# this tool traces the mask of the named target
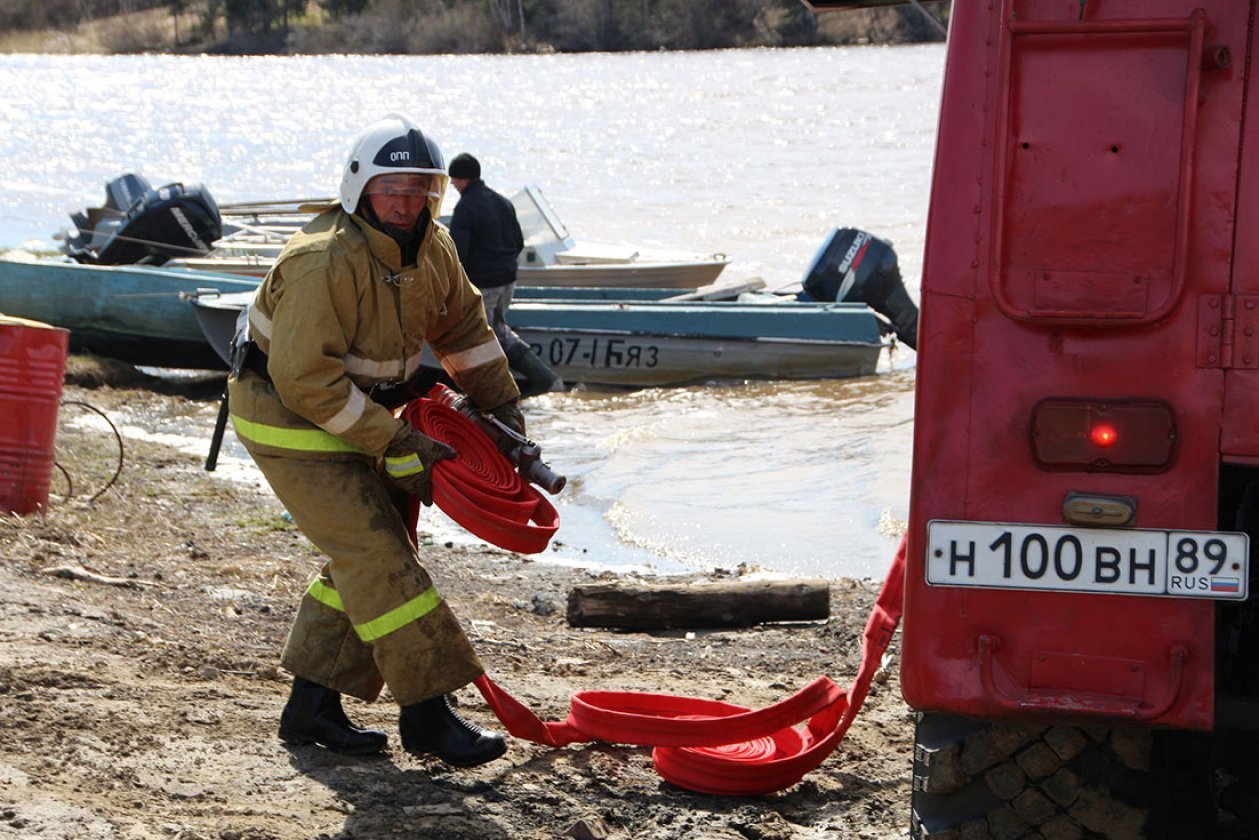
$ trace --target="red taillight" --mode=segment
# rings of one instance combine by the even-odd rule
[[[1117,438],[1117,433],[1113,424],[1106,422],[1098,422],[1089,428],[1090,439],[1095,446],[1099,448],[1108,448],[1116,442]]]
[[[1163,402],[1134,400],[1109,402],[1081,399],[1054,398],[1040,401],[1033,410],[1031,421],[1031,439],[1034,457],[1043,468],[1067,470],[1130,472],[1160,472],[1170,468],[1177,435],[1171,406]]]

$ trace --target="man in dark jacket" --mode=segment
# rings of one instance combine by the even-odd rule
[[[526,381],[521,384],[522,396],[564,389],[564,383],[509,326],[506,319],[514,290],[518,257],[525,244],[513,204],[481,181],[479,161],[465,152],[452,159],[449,169],[450,180],[461,197],[451,216],[450,232],[466,274],[481,291],[488,320],[512,368],[524,376]]]

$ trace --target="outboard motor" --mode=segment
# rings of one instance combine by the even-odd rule
[[[128,174],[106,184],[106,205],[70,215],[79,232],[66,238],[65,252],[79,262],[104,265],[144,264],[160,265],[173,258],[206,255],[212,250],[214,242],[222,236],[222,221],[217,205],[203,185],[188,186],[177,183],[153,189],[143,176]]]
[[[916,350],[918,310],[903,285],[896,254],[889,243],[866,232],[850,228],[840,228],[835,230],[819,250],[806,271],[800,300],[811,300],[864,303],[890,321],[899,341]]]

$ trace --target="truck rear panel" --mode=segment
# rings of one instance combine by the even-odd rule
[[[1222,463],[1259,464],[1259,314],[1256,238],[1240,234],[1259,212],[1259,197],[1237,186],[1256,177],[1249,139],[1259,120],[1246,118],[1253,3],[1224,0],[1008,0],[953,5],[924,267],[902,671],[904,696],[913,707],[979,717],[1013,717],[1034,713],[1149,721],[1163,726],[1209,730],[1214,721],[1216,600],[1247,596],[1246,542],[1219,536]],[[928,558],[928,522],[984,523],[966,539],[936,542]],[[964,578],[977,563],[987,569],[977,588]]]

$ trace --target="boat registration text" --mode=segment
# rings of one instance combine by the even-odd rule
[[[1243,600],[1248,596],[1249,536],[1243,533],[1224,532],[1073,528],[1042,525],[934,520],[928,523],[926,578],[929,585]]]
[[[613,368],[655,368],[659,363],[659,348],[652,344],[644,344],[622,338],[601,338],[555,337],[542,344],[535,343],[530,346],[543,360],[554,366],[566,366],[583,365],[590,367]]]

